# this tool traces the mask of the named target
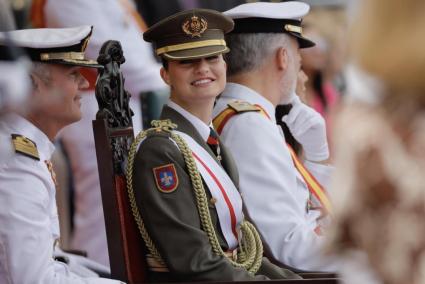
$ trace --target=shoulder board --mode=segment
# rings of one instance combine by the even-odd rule
[[[227,122],[232,116],[246,112],[254,112],[252,111],[258,112],[262,110],[257,106],[249,103],[245,101],[240,101],[236,100],[227,104],[228,107],[225,109],[213,119],[213,124],[215,129],[220,135],[224,127]]]
[[[40,160],[39,154],[37,148],[36,143],[24,136],[17,134],[11,134],[12,140],[13,145],[16,153],[19,153],[36,160]]]
[[[261,110],[256,106],[245,101],[234,101],[230,103],[228,103],[228,106],[238,113],[242,112],[259,111]]]

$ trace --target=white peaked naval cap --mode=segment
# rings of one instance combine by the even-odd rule
[[[95,60],[89,60],[85,58],[85,50],[89,41],[93,29],[90,25],[70,28],[51,28],[29,29],[17,30],[5,32],[0,32],[0,53],[11,42],[16,46],[22,48],[31,60],[46,63],[51,63],[92,67],[101,67]]]
[[[308,4],[296,1],[292,1],[290,2],[282,2],[278,3],[266,2],[258,2],[243,4],[224,12],[224,14],[233,19],[235,23],[235,27],[232,33],[287,33],[295,37],[298,41],[301,49],[314,46],[314,42],[304,37],[302,33],[302,25],[301,27],[302,18],[308,13],[310,8]]]

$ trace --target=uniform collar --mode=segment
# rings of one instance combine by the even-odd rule
[[[273,104],[268,100],[263,97],[263,96],[247,86],[235,83],[227,83],[225,88],[221,96],[224,98],[228,98],[233,99],[245,101],[251,104],[258,105],[264,110],[273,122],[276,122],[275,117],[275,108]]]
[[[201,136],[204,141],[207,141],[210,134],[210,128],[213,125],[209,126],[197,117],[192,114],[184,109],[182,107],[170,100],[167,103],[168,106],[176,111],[180,114],[192,124]]]
[[[50,159],[55,149],[54,145],[46,135],[38,128],[22,116],[15,114],[8,114],[4,120],[5,130],[10,134],[18,134],[30,139],[36,144],[41,160]]]

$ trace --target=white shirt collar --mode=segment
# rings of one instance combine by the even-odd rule
[[[19,115],[15,114],[8,114],[0,124],[0,128],[10,134],[18,134],[26,137],[34,142],[40,155],[40,159],[43,160],[50,159],[55,149],[54,145],[46,135],[44,132],[43,132],[29,121],[23,117]]]
[[[213,125],[209,126],[197,117],[192,114],[184,109],[182,107],[170,100],[167,103],[168,106],[176,111],[186,118],[195,128],[201,136],[204,141],[207,141],[210,134],[210,128]]]
[[[268,115],[273,122],[275,122],[275,107],[271,102],[255,91],[247,86],[235,83],[227,83],[225,88],[221,96],[224,98],[228,98],[245,101],[252,104],[261,106]]]

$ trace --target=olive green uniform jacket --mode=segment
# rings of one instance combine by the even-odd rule
[[[206,234],[201,228],[201,223],[190,178],[182,154],[166,132],[155,132],[147,137],[140,146],[135,158],[133,174],[133,185],[138,207],[148,231],[170,272],[148,272],[148,280],[154,282],[187,281],[233,281],[262,280],[268,278],[262,275],[253,276],[244,269],[233,267],[226,257],[216,255],[213,251]],[[192,124],[180,114],[172,108],[165,106],[160,119],[169,119],[178,126],[177,130],[189,135],[215,158],[214,154]],[[158,189],[152,169],[173,163],[178,177],[178,184],[177,189],[169,193],[162,192]],[[291,278],[298,276],[277,267],[264,259],[258,274],[264,273],[270,278]],[[222,166],[237,186],[238,184],[238,176],[237,169],[231,157],[225,147],[221,146]],[[213,223],[221,246],[224,252],[229,249],[221,231],[217,214],[214,204],[210,202],[209,208]],[[209,201],[211,196],[206,184],[204,184]]]

